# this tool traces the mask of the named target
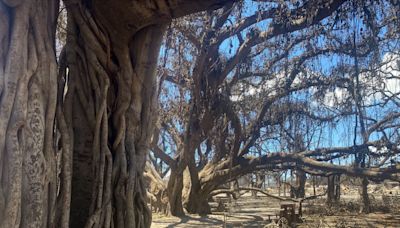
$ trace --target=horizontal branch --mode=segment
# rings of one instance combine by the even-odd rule
[[[269,197],[282,201],[290,201],[297,202],[299,201],[291,198],[282,197],[271,194],[261,189],[252,187],[240,187],[239,190],[250,191],[254,191],[259,192]]]
[[[176,161],[173,159],[167,154],[157,145],[153,143],[152,148],[153,149],[151,149],[155,156],[160,159],[164,162],[171,167],[175,167],[176,165]]]

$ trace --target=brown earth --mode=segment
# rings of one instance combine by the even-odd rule
[[[213,214],[207,216],[191,215],[182,218],[174,217],[170,217],[158,214],[153,214],[153,222],[151,227],[155,228],[168,227],[184,227],[193,228],[197,227],[201,228],[210,227],[276,227],[269,219],[275,222],[280,209],[280,203],[278,200],[263,196],[253,197],[247,194],[235,201],[227,202],[225,212],[215,212],[218,203],[209,203],[214,209]],[[333,209],[328,209],[323,198],[311,201],[303,205],[304,213],[303,218],[304,222],[296,225],[296,227],[301,227],[305,228],[312,227],[392,227],[400,227],[400,211],[391,207],[391,211],[381,212],[376,212],[368,214],[364,214],[358,213],[359,200],[357,194],[343,195],[340,205]],[[381,200],[381,195],[372,195],[376,203],[383,207],[387,206]]]

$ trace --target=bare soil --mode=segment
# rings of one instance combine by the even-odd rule
[[[189,215],[182,218],[165,216],[166,215],[153,214],[153,222],[151,227],[155,228],[168,227],[184,227],[193,228],[197,227],[201,228],[210,227],[277,227],[272,225],[271,221],[277,220],[280,208],[280,203],[278,200],[263,196],[253,197],[247,194],[235,201],[235,200],[226,203],[226,207],[224,212],[214,212],[218,204],[214,202],[210,204],[214,210],[213,214],[205,216],[193,215]],[[395,228],[400,227],[400,211],[392,208],[383,212],[376,210],[372,213],[367,214],[359,213],[360,204],[357,193],[351,192],[346,195],[343,195],[340,204],[335,208],[328,208],[324,198],[314,200],[304,204],[303,223],[299,223],[295,227],[307,228],[308,227],[391,227]],[[378,204],[382,209],[388,209],[382,201],[382,194],[371,194],[374,204]]]

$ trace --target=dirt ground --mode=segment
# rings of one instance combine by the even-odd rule
[[[279,201],[269,197],[261,196],[255,198],[249,195],[242,196],[239,200],[227,202],[225,212],[213,212],[213,214],[202,217],[198,215],[189,215],[183,218],[169,217],[158,214],[153,214],[153,219],[152,228],[171,227],[191,228],[220,227],[274,227],[270,220],[276,220],[280,207]],[[358,195],[352,192],[342,196],[341,206],[336,211],[329,211],[323,198],[307,203],[303,207],[304,211],[303,218],[304,222],[297,225],[296,227],[305,228],[324,227],[344,227],[387,227],[400,228],[400,211],[380,212],[375,211],[374,213],[366,214],[358,213],[358,209],[355,206],[358,200]],[[372,195],[373,201],[382,203],[379,198],[382,195]],[[211,207],[216,209],[217,203],[210,203]],[[349,205],[354,208],[349,210]]]
[[[210,227],[268,227],[269,222],[261,216],[252,214],[243,215],[233,214],[235,215],[226,216],[225,221],[223,215],[216,215],[212,214],[205,217],[201,217],[197,215],[191,215],[183,218],[167,217],[156,215],[153,218],[152,228],[157,228],[166,227],[170,228],[175,227],[201,228]],[[390,228],[388,227],[396,228],[400,227],[400,215],[395,215],[380,213],[372,213],[367,215],[354,215],[332,216],[305,216],[306,222],[297,226],[302,228],[327,227],[347,227],[351,228],[362,227],[381,227]]]

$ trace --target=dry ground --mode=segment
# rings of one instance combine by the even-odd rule
[[[245,195],[238,200],[228,203],[228,207],[227,212],[215,212],[211,215],[202,217],[197,215],[189,215],[183,218],[169,217],[157,214],[153,214],[153,219],[152,228],[171,227],[191,228],[220,227],[264,227],[271,223],[267,217],[275,218],[279,210],[279,201],[264,196],[255,198],[248,195]],[[388,213],[377,212],[368,214],[359,214],[357,208],[350,213],[346,208],[347,204],[354,205],[348,202],[357,202],[357,194],[350,194],[343,196],[342,207],[334,212],[330,212],[324,204],[324,199],[317,200],[309,203],[311,204],[305,207],[304,223],[298,225],[297,227],[327,227],[380,227],[387,227],[400,228],[400,211]],[[216,206],[214,202],[211,206]],[[373,197],[377,199],[378,195]]]

